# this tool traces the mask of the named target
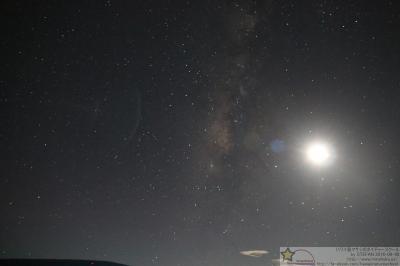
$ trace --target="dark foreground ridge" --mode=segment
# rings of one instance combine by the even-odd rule
[[[61,266],[126,266],[128,265],[111,262],[104,261],[88,260],[67,260],[47,259],[0,259],[0,265],[5,266]]]

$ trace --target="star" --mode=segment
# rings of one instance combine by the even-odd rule
[[[295,253],[295,252],[290,251],[289,247],[288,249],[287,247],[286,250],[282,252],[281,253],[282,257],[283,255],[283,261],[292,261],[292,258]]]

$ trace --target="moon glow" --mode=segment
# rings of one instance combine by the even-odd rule
[[[306,148],[305,154],[306,156],[306,160],[311,164],[315,166],[325,166],[331,163],[333,158],[333,153],[332,149],[328,144],[321,141],[317,141],[309,144]]]

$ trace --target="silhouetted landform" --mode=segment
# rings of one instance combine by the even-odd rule
[[[45,259],[0,259],[0,265],[3,266],[127,266],[127,265],[111,262],[104,261],[88,260],[67,260]]]

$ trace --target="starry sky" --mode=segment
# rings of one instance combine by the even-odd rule
[[[399,180],[400,168],[400,74],[399,46],[400,10],[393,1],[316,0],[304,1],[108,1],[2,1],[1,7],[0,130],[0,258],[48,258],[108,260],[133,265],[233,265],[268,265],[279,256],[279,246],[396,246],[400,244]],[[315,139],[322,139],[335,148],[335,160],[327,167],[315,167],[304,161],[304,144]],[[269,250],[267,255],[257,258],[242,256],[240,250]]]

